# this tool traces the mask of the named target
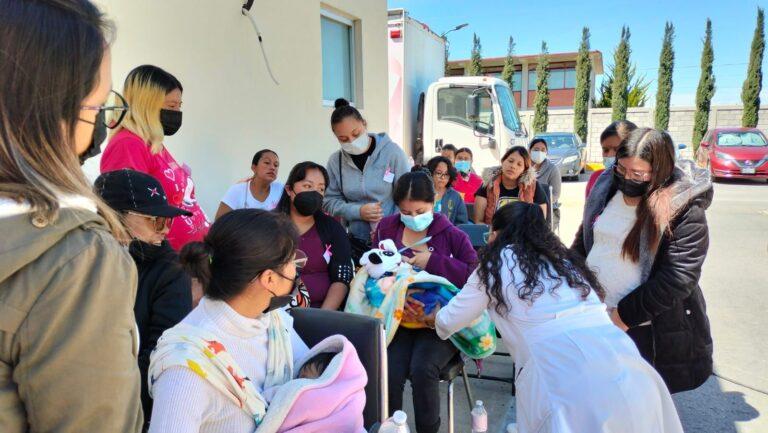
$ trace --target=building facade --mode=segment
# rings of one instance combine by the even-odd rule
[[[573,108],[576,80],[576,62],[578,53],[572,52],[570,53],[553,53],[548,56],[550,67],[549,89],[550,93],[549,107],[553,109],[562,108]],[[535,55],[513,56],[513,62],[515,70],[513,77],[513,93],[518,107],[522,110],[533,108],[537,83],[536,70],[539,54]],[[482,58],[482,70],[484,75],[500,77],[506,58],[502,57]],[[594,101],[596,75],[603,75],[603,60],[601,51],[591,51],[592,69],[590,91]],[[448,71],[450,76],[466,75],[466,71],[471,61],[470,59],[449,61]]]
[[[295,162],[311,160],[324,164],[339,145],[329,126],[334,98],[343,97],[352,100],[365,117],[371,131],[386,131],[388,126],[387,15],[387,0],[282,0],[278,2],[254,2],[251,12],[262,35],[264,49],[277,83],[270,78],[253,24],[241,11],[243,0],[95,0],[116,26],[117,32],[112,48],[113,88],[120,92],[127,73],[141,64],[155,64],[174,74],[183,83],[183,125],[176,135],[167,138],[166,145],[180,163],[186,163],[191,167],[198,199],[211,218],[229,185],[251,175],[251,159],[256,151],[268,147],[279,154],[281,164],[278,180],[284,181]],[[91,178],[98,174],[98,157],[84,167]]]

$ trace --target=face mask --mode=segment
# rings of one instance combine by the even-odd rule
[[[615,156],[613,157],[603,157],[603,162],[606,170],[612,168],[616,161],[616,157]]]
[[[79,155],[80,164],[83,165],[86,160],[100,154],[101,150],[100,146],[107,137],[107,128],[105,122],[105,115],[103,111],[99,111],[94,122],[94,128],[92,134],[92,139],[90,145],[83,154]]]
[[[182,112],[175,110],[161,109],[160,114],[160,120],[163,130],[165,136],[171,136],[175,134],[180,128],[182,124]]]
[[[642,196],[647,193],[650,186],[650,182],[638,182],[630,179],[626,179],[621,175],[614,171],[614,179],[618,190],[622,192],[626,196],[632,198]]]
[[[413,216],[401,214],[400,217],[401,220],[406,227],[415,232],[420,232],[427,229],[433,221],[433,212],[430,211],[416,216]]]
[[[350,142],[340,143],[343,151],[351,155],[360,155],[366,152],[370,146],[370,139],[366,132],[362,132],[357,138]]]
[[[277,309],[280,309],[290,305],[292,307],[309,307],[310,304],[308,291],[301,281],[298,271],[293,281],[293,288],[289,294],[279,296],[268,290],[272,296],[268,305],[263,313],[265,314]],[[277,274],[284,278],[289,279],[279,274]]]
[[[542,151],[532,151],[531,154],[531,158],[534,163],[539,164],[540,164],[546,160],[547,153]]]
[[[315,214],[322,207],[323,201],[323,197],[318,191],[304,191],[295,195],[293,202],[294,207],[298,213],[304,216],[310,216]]]
[[[462,173],[469,173],[469,172],[471,168],[471,162],[467,160],[464,160],[460,161],[456,161],[455,165],[456,169]]]

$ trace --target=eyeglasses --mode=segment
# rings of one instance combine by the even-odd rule
[[[437,171],[433,173],[433,176],[436,178],[442,179],[449,178],[449,173],[445,172],[437,172]]]
[[[629,170],[622,165],[617,161],[614,167],[615,172],[626,179],[641,182],[649,181],[652,175],[652,172],[645,171],[641,171]]]
[[[81,119],[79,120],[93,125],[97,125],[97,123],[103,123],[108,129],[115,129],[121,123],[129,109],[127,102],[124,97],[115,91],[110,91],[110,93],[106,104],[101,106],[81,106],[80,108],[84,110],[94,110],[98,111],[96,121],[92,122],[87,120]],[[109,120],[107,119],[106,112],[110,112]]]
[[[152,222],[155,232],[159,233],[170,227],[171,220],[173,219],[168,217],[152,216],[146,215],[134,212],[127,211],[127,215],[128,214],[144,218],[149,220]]]

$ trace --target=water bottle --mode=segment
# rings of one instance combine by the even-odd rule
[[[392,417],[386,420],[381,426],[378,433],[410,433],[410,430],[407,424],[407,414],[404,412],[399,410],[394,413]]]
[[[472,433],[483,433],[487,432],[488,424],[487,413],[481,400],[477,400],[475,407],[471,410],[472,428]]]

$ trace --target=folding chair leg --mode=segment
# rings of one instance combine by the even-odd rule
[[[463,379],[466,393],[469,407],[470,412],[473,409],[475,400],[474,400],[465,367],[464,369],[463,367],[461,371],[462,373]]]
[[[454,433],[454,415],[453,410],[454,410],[453,406],[454,402],[454,385],[453,380],[448,382],[448,396],[447,403],[448,425],[448,433]]]

